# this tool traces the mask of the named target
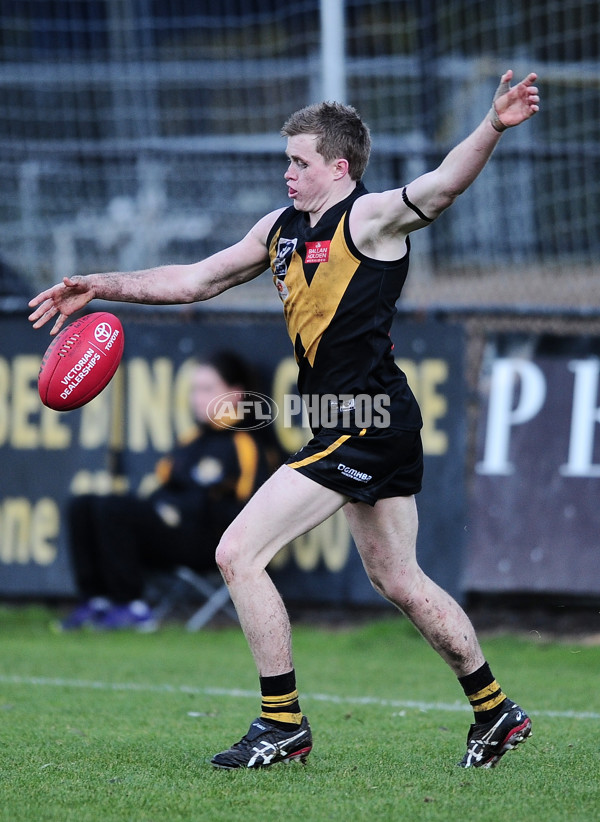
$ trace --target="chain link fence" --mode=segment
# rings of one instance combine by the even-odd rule
[[[371,0],[300,0],[283,4],[268,0],[232,0],[194,4],[175,0],[0,0],[2,24],[0,43],[0,257],[19,274],[32,293],[68,273],[142,268],[170,261],[194,261],[238,239],[265,212],[287,203],[283,175],[286,167],[279,127],[291,111],[335,91],[357,107],[372,129],[375,148],[365,181],[373,191],[398,186],[431,168],[484,117],[501,72],[512,67],[517,79],[533,70],[538,73],[543,102],[541,112],[527,125],[506,134],[481,177],[436,224],[413,237],[413,264],[403,303],[410,309],[588,313],[599,308],[598,262],[600,247],[600,6],[585,0],[568,0],[559,7],[550,2],[490,4],[479,0],[453,0],[447,3]],[[278,309],[268,274],[218,299],[225,305]]]

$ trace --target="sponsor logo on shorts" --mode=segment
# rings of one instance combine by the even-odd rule
[[[337,470],[341,472],[343,476],[356,481],[366,483],[372,479],[372,475],[366,473],[350,467],[342,463],[338,463]]]

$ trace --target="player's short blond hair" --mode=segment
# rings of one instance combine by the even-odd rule
[[[317,136],[316,149],[326,162],[341,158],[348,160],[350,177],[357,182],[361,179],[366,169],[370,157],[371,141],[369,128],[362,120],[355,108],[335,102],[322,102],[300,109],[291,115],[281,129],[282,136],[290,137],[302,134],[313,134]]]

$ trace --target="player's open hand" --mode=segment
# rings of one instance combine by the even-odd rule
[[[512,70],[508,70],[502,77],[493,104],[502,125],[508,128],[518,125],[535,114],[539,109],[539,94],[538,89],[534,84],[537,78],[536,73],[531,73],[518,84],[511,87],[510,82],[513,76]]]
[[[54,335],[59,331],[68,317],[83,308],[94,296],[86,277],[78,276],[74,277],[64,277],[63,281],[40,293],[29,302],[29,307],[36,309],[27,318],[33,323],[33,328],[39,328],[58,314],[59,315],[49,334]]]

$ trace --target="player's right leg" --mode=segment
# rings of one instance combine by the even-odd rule
[[[289,622],[282,600],[265,569],[281,548],[325,520],[347,501],[341,493],[325,488],[284,464],[262,485],[223,535],[216,552],[216,560],[226,583],[261,676],[278,675],[290,669],[292,661]]]
[[[222,537],[216,552],[217,563],[227,584],[259,673],[262,699],[262,712],[242,738],[228,749],[217,754],[211,759],[213,766],[221,768],[258,768],[296,760],[305,761],[312,747],[311,729],[300,709],[292,655],[290,622],[283,602],[266,570],[268,563],[283,546],[329,517],[346,502],[346,497],[335,491],[325,488],[285,464],[258,490]]]

